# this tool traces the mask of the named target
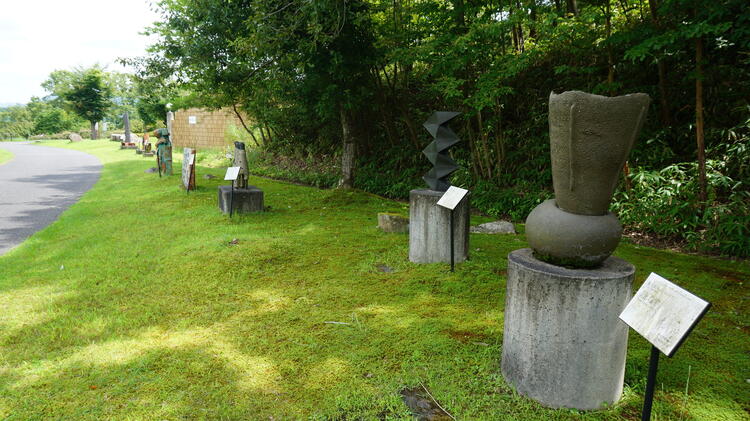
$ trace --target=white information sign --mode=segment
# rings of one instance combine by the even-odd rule
[[[194,168],[193,164],[195,159],[195,150],[191,148],[184,148],[183,152],[182,175],[183,187],[187,190],[195,189]]]
[[[437,203],[437,205],[451,210],[454,210],[464,197],[468,194],[468,190],[453,186],[450,186]]]
[[[191,124],[197,124],[197,116],[188,116],[188,123]]]
[[[227,168],[227,171],[224,180],[229,180],[233,181],[237,179],[241,167],[237,166],[239,167],[231,167]]]
[[[623,321],[650,342],[663,353],[670,357],[674,354],[693,328],[708,310],[711,304],[681,288],[655,273],[651,273],[642,286],[636,293],[619,317]]]

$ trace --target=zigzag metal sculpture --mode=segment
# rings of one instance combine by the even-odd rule
[[[434,166],[423,178],[430,188],[437,191],[446,191],[451,185],[447,177],[459,168],[455,161],[450,158],[447,153],[447,149],[460,141],[459,137],[448,127],[444,125],[461,113],[455,112],[450,112],[436,111],[427,119],[423,125],[434,138],[434,141],[429,144],[422,152]]]

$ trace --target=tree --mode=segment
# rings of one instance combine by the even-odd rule
[[[33,123],[31,115],[25,106],[12,106],[5,108],[0,108],[0,138],[12,138],[27,137],[33,132]]]
[[[91,139],[97,139],[96,123],[103,119],[108,109],[112,106],[111,97],[111,87],[106,83],[104,73],[98,68],[94,67],[77,74],[75,79],[71,83],[70,90],[63,92],[63,98],[77,115],[90,122],[91,132]]]
[[[48,100],[32,97],[27,107],[32,117],[34,124],[33,132],[36,134],[55,134],[76,129],[82,121],[77,116],[73,115],[64,109],[62,103],[54,100]]]

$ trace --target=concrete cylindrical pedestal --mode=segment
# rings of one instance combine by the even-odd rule
[[[262,212],[264,209],[264,195],[262,190],[254,186],[248,186],[248,188],[234,189],[234,194],[232,201],[233,213],[239,213]],[[230,197],[232,194],[232,188],[228,185],[223,185],[218,187],[218,205],[223,213],[229,213]]]
[[[552,408],[564,407],[585,410],[601,408],[605,404],[614,404],[622,394],[627,345],[628,328],[618,317],[631,298],[631,287],[635,269],[633,265],[619,258],[611,257],[605,260],[600,268],[592,269],[569,269],[548,264],[533,257],[531,249],[521,249],[509,253],[502,360],[502,372],[506,380],[521,394]]]
[[[450,211],[436,204],[444,192],[429,190],[411,190],[410,195],[409,245],[409,258],[412,263],[432,263],[443,262],[450,263]],[[461,262],[467,259],[469,247],[469,221],[470,197],[468,193],[454,211],[454,262]]]

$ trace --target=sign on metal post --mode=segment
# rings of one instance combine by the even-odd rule
[[[655,273],[651,273],[621,314],[620,319],[646,339],[668,357],[673,356],[690,332],[710,307],[710,303],[681,288]]]
[[[437,203],[437,205],[447,209],[450,211],[450,222],[449,226],[450,234],[450,263],[451,261],[450,271],[453,272],[455,264],[454,223],[454,210],[468,193],[468,190],[453,186],[450,186],[446,192],[441,197]]]
[[[437,205],[445,208],[451,210],[455,210],[455,209],[464,197],[468,194],[468,190],[453,186],[450,186],[437,203]]]
[[[233,181],[237,179],[241,167],[228,167],[225,176],[224,180],[227,181]]]
[[[233,212],[233,204],[234,186],[234,182],[237,178],[242,167],[236,166],[238,167],[228,167],[225,176],[224,181],[232,181],[231,186],[230,198],[229,207],[229,215],[231,219]]]
[[[620,315],[620,319],[650,342],[652,346],[647,384],[642,415],[642,420],[650,420],[659,356],[660,351],[669,357],[673,356],[689,335],[692,330],[707,312],[711,304],[652,272]]]

